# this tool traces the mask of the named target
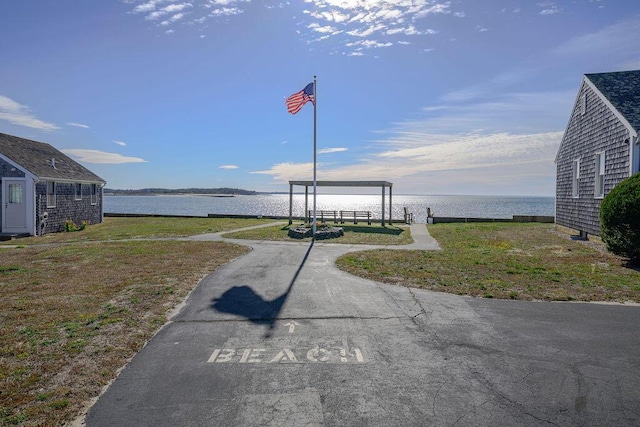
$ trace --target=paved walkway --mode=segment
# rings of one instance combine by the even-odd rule
[[[538,303],[477,299],[376,283],[341,272],[334,265],[335,258],[354,249],[351,245],[271,242],[248,242],[254,250],[206,277],[192,293],[183,309],[139,353],[87,414],[87,426],[409,426],[438,425],[479,426],[512,425],[640,425],[640,343],[636,326],[640,323],[639,307],[560,303]],[[415,233],[417,245],[433,246],[428,237]]]
[[[372,245],[346,245],[338,243],[333,243],[329,240],[316,242],[316,245],[338,244],[350,249],[348,251],[355,251],[373,248],[402,249],[411,250],[441,250],[436,240],[430,236],[425,225],[415,223],[410,225],[410,231],[414,242],[407,245],[388,245],[384,246]],[[260,228],[269,227],[276,225],[285,225],[288,223],[279,221],[270,223],[247,227],[235,230],[216,233],[207,233],[187,238],[188,240],[205,241],[225,240],[236,242],[242,244],[254,244],[266,241],[258,241],[225,239],[224,235],[232,232],[243,231]],[[294,242],[282,242],[287,244],[291,244]]]

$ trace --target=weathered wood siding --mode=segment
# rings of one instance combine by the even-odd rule
[[[36,185],[36,228],[39,234],[43,234],[64,231],[65,222],[71,220],[79,227],[85,221],[89,224],[96,224],[102,222],[102,207],[103,199],[101,186],[97,184],[97,200],[95,205],[91,205],[91,184],[82,184],[82,200],[75,200],[75,183],[64,183],[56,182],[56,206],[52,208],[47,206],[47,182],[38,182]],[[44,225],[41,221],[41,214],[47,211],[48,217]]]
[[[596,153],[605,152],[605,160],[604,195],[608,194],[614,186],[629,176],[629,137],[629,131],[593,90],[584,81],[581,87],[557,156],[556,213],[556,224],[596,235],[600,235],[599,210],[602,198],[595,196]],[[572,173],[573,161],[580,159],[579,197],[572,196]],[[586,113],[582,113],[582,96],[587,98]]]

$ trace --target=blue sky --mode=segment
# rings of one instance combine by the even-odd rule
[[[105,179],[109,188],[183,187],[233,187],[262,191],[287,191],[289,179],[311,179],[313,154],[313,106],[309,103],[296,115],[288,114],[283,100],[317,77],[318,180],[384,180],[394,182],[394,194],[426,194],[553,195],[555,186],[555,155],[584,73],[640,69],[640,2],[633,0],[520,1],[516,0],[386,0],[254,1],[214,0],[20,0],[0,3],[0,132],[51,143]]]

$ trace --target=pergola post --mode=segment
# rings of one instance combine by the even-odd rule
[[[388,220],[390,227],[392,224],[392,185],[389,185],[389,222]]]
[[[305,223],[308,218],[309,218],[308,213],[308,186],[305,186],[305,204],[304,213]],[[309,222],[311,222],[310,220]]]
[[[293,189],[293,184],[290,183],[290,189],[289,200],[290,204],[289,209],[289,225],[292,225],[292,215]]]
[[[380,188],[382,188],[382,225],[384,228],[385,224],[385,196],[386,190],[385,192],[385,187],[384,185]]]

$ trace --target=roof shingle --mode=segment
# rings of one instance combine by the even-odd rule
[[[635,131],[640,133],[640,69],[633,71],[611,72],[604,73],[586,74],[585,75],[629,123]]]
[[[41,179],[45,179],[77,181],[93,183],[106,183],[103,179],[96,175],[92,172],[49,144],[30,140],[6,134],[0,132],[0,153],[31,173]],[[51,159],[55,159],[53,163]]]

